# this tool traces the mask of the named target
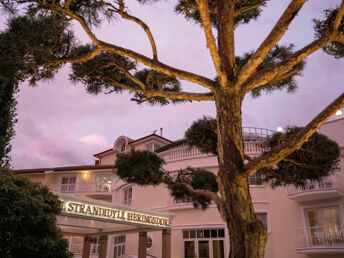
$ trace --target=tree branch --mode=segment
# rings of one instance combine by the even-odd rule
[[[183,80],[189,81],[203,86],[207,88],[212,89],[216,86],[214,81],[202,76],[182,70],[169,66],[160,62],[156,62],[152,59],[148,58],[145,56],[133,51],[114,45],[101,41],[100,40],[99,47],[107,51],[111,52],[127,57],[131,58],[157,71],[171,76],[175,76]]]
[[[276,164],[282,160],[293,152],[301,148],[304,142],[308,140],[319,127],[325,122],[339,109],[344,106],[344,93],[343,93],[335,100],[320,113],[307,125],[294,136],[285,142],[275,147],[266,153],[257,158],[250,162],[245,165],[245,171],[248,175],[252,175],[259,169],[265,167],[270,167]]]
[[[143,22],[143,21],[136,17],[132,16],[125,12],[124,12],[120,15],[125,19],[130,20],[136,23],[142,27],[146,34],[149,39],[151,46],[153,55],[153,59],[157,61],[158,60],[158,56],[156,44],[152,33],[150,29],[147,24]]]
[[[244,154],[244,159],[248,161],[252,161],[254,159],[252,157],[246,154]]]
[[[49,64],[56,65],[58,65],[68,63],[80,63],[88,61],[94,58],[101,53],[101,49],[100,49],[97,47],[95,47],[88,53],[79,57],[73,58],[69,58],[52,60]]]
[[[335,41],[341,42],[340,43],[344,44],[344,35],[339,33],[338,34],[337,36],[336,34]]]
[[[148,25],[140,19],[134,16],[128,14],[125,10],[125,5],[123,0],[119,0],[119,8],[114,7],[112,4],[107,3],[113,10],[114,11],[120,14],[122,18],[132,21],[140,26],[145,32],[150,42],[152,50],[153,55],[153,59],[157,61],[158,59],[157,49],[156,45],[155,40],[151,31]]]
[[[216,204],[218,208],[222,209],[222,201],[220,197],[217,193],[209,191],[210,190],[199,189],[195,189],[190,185],[186,183],[183,183],[183,184],[190,193],[194,195],[199,196],[205,197],[211,199]]]
[[[135,83],[143,90],[147,89],[146,88],[145,84],[133,75],[128,71],[123,68],[115,62],[114,63],[114,64],[117,68],[118,69],[124,73],[128,79],[129,79]]]
[[[314,41],[298,51],[294,53],[291,57],[272,67],[267,68],[255,73],[247,82],[244,87],[244,91],[247,92],[260,87],[269,83],[276,80],[280,76],[286,73],[292,69],[296,65],[302,61],[310,55],[316,51],[322,48],[334,39],[335,39],[335,34],[328,34],[321,38]]]
[[[161,97],[169,99],[187,100],[198,101],[213,101],[213,95],[211,92],[205,93],[182,92],[163,91],[161,90],[143,90],[140,88],[135,88],[131,86],[126,85],[113,80],[111,83],[115,87],[145,95],[145,96],[149,98],[152,97]]]
[[[143,55],[131,50],[124,48],[99,40],[91,30],[83,18],[75,13],[68,9],[61,8],[60,6],[54,5],[50,8],[59,13],[67,15],[79,22],[79,23],[90,38],[95,46],[102,50],[110,52],[133,59],[157,71],[171,76],[175,76],[183,80],[198,84],[205,87],[212,90],[215,86],[215,82],[212,80],[203,76],[182,70],[173,67],[149,58]]]
[[[262,4],[260,3],[258,3],[254,5],[243,6],[245,7],[235,9],[234,12],[234,18],[235,18],[246,13],[251,11],[257,8]],[[209,14],[217,14],[217,8],[213,7],[214,8],[209,7],[211,8],[207,7],[209,8]],[[187,4],[190,8],[198,9],[198,8],[197,4],[191,2]]]
[[[343,0],[340,7],[339,7],[337,15],[333,25],[333,31],[337,31],[343,18],[344,14],[344,2]]]
[[[240,72],[238,77],[237,84],[240,86],[248,79],[257,68],[264,60],[270,51],[277,43],[282,37],[285,33],[287,31],[288,27],[302,7],[307,0],[293,0],[289,5],[276,24],[270,33],[262,43],[256,51],[249,59],[243,67]]]
[[[234,33],[235,29],[234,18],[235,0],[221,0],[217,1],[218,21],[217,27],[218,31],[218,43],[219,53],[221,60],[222,69],[226,74],[229,79],[233,81],[236,75],[235,52],[235,44]],[[228,85],[222,85],[222,87],[226,87]]]
[[[226,85],[227,83],[227,77],[225,73],[223,71],[221,66],[221,62],[220,58],[216,44],[215,38],[212,31],[212,27],[210,19],[209,14],[208,0],[196,0],[201,19],[201,20],[207,43],[207,46],[209,50],[216,70],[220,80],[221,85]]]

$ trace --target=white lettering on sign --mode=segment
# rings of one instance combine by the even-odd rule
[[[73,214],[88,217],[95,217],[108,220],[112,220],[126,222],[133,222],[133,223],[149,225],[163,227],[169,227],[171,222],[169,217],[158,216],[156,215],[146,214],[139,212],[121,209],[118,209],[100,206],[92,204],[83,203],[75,201],[69,201],[61,199],[62,205],[62,213],[67,214]]]

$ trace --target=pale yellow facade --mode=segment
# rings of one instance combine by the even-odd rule
[[[153,134],[136,140],[121,135],[115,142],[113,148],[95,155],[97,161],[95,166],[25,170],[18,170],[17,173],[48,186],[54,191],[77,196],[83,196],[116,204],[121,204],[140,209],[150,210],[156,212],[167,212],[174,215],[172,226],[172,239],[171,258],[218,258],[227,257],[229,252],[228,237],[230,233],[221,219],[215,206],[211,205],[208,210],[195,209],[191,204],[177,202],[172,199],[167,189],[162,186],[156,186],[142,187],[125,183],[117,177],[113,166],[115,162],[117,153],[128,151],[131,149],[157,151],[158,155],[166,160],[165,169],[171,173],[187,166],[198,167],[217,173],[217,157],[201,153],[198,149],[189,148],[181,141],[173,142],[158,135]],[[302,189],[288,188],[279,188],[273,189],[268,186],[262,185],[259,176],[250,178],[251,194],[256,212],[267,227],[269,237],[266,249],[266,258],[344,258],[344,119],[338,119],[325,124],[320,131],[338,142],[341,148],[341,170],[323,181],[318,183],[311,183]],[[124,254],[129,255],[137,255],[138,245],[138,233],[128,233],[109,236],[107,247],[107,258],[117,258]],[[244,132],[245,138],[245,152],[253,157],[257,156],[262,152],[259,143],[271,131],[262,129],[251,128]],[[148,232],[147,253],[155,257],[162,258],[162,240],[160,231]],[[79,256],[82,239],[75,236],[68,239],[72,242],[71,249]],[[93,257],[97,257],[97,248],[98,242],[97,238],[94,242]]]

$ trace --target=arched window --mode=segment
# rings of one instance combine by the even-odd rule
[[[121,150],[121,152],[125,152],[126,147],[126,143],[124,141],[122,145],[121,146],[120,152]]]

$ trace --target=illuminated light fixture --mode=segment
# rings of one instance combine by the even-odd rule
[[[277,132],[283,132],[283,128],[282,127],[278,127],[277,130]]]
[[[89,175],[89,173],[88,172],[84,172],[82,175],[83,180],[84,179],[88,179]]]
[[[337,116],[341,116],[343,113],[340,109],[336,111],[335,115]]]

